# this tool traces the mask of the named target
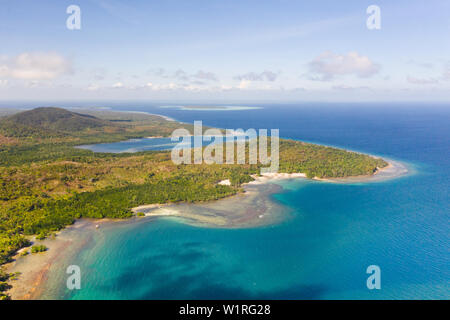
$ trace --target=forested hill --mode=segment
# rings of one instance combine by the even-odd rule
[[[0,117],[0,166],[20,165],[35,162],[69,158],[73,156],[79,156],[88,155],[86,151],[72,148],[76,145],[109,142],[115,142],[135,138],[154,136],[169,136],[175,129],[183,127],[191,131],[191,125],[166,120],[161,116],[146,114],[138,114],[97,110],[80,110],[80,112],[74,112],[59,108],[49,107],[42,107],[8,116]]]
[[[49,107],[40,107],[32,110],[26,111],[10,116],[3,120],[3,122],[8,122],[20,125],[35,127],[45,130],[45,129],[55,131],[70,132],[84,130],[90,128],[97,128],[112,125],[109,121],[102,120],[90,115],[81,114],[69,111],[61,108]]]
[[[51,107],[42,107],[26,111],[7,117],[0,118],[0,134],[7,137],[25,138],[29,138],[33,137],[38,138],[62,137],[81,132],[88,129],[98,128],[98,129],[113,125],[110,121],[102,120],[92,116],[75,113],[64,109]]]

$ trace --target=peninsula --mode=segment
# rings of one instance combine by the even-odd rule
[[[55,233],[80,218],[130,218],[135,214],[132,209],[140,206],[156,204],[203,203],[241,193],[245,184],[262,178],[258,177],[259,165],[248,164],[176,165],[171,160],[169,151],[152,151],[132,153],[98,153],[74,147],[81,145],[123,141],[129,139],[153,136],[169,136],[177,127],[192,130],[191,124],[181,123],[157,115],[85,110],[76,112],[54,107],[43,107],[0,118],[0,265],[8,263],[20,249],[22,254],[45,251],[46,247],[33,245],[33,240],[53,237]],[[363,154],[330,147],[290,140],[280,140],[280,172],[309,178],[326,179],[371,176],[389,165],[382,159]],[[0,270],[0,298],[8,299],[6,292],[10,287],[9,280],[16,276]],[[225,224],[219,217],[209,217],[210,221]]]

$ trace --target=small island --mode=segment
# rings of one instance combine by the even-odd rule
[[[243,193],[245,185],[268,179],[259,175],[260,165],[247,164],[177,165],[171,161],[170,151],[152,151],[132,153],[97,153],[75,147],[80,145],[104,143],[153,136],[169,136],[174,129],[181,128],[192,130],[192,126],[156,115],[103,111],[83,110],[76,112],[54,107],[43,107],[0,118],[0,265],[10,262],[20,249],[33,245],[31,252],[42,252],[48,248],[34,242],[44,235],[51,234],[73,223],[79,218],[108,218],[123,219],[133,217],[140,210],[131,210],[140,206],[157,205],[160,214],[168,214],[168,208],[161,210],[160,205],[185,203],[208,204],[212,201]],[[342,179],[351,177],[372,176],[390,164],[384,160],[368,155],[325,146],[290,140],[280,140],[280,177],[306,177],[312,179]],[[0,270],[0,299],[9,298],[5,292],[10,288],[8,279],[12,276]],[[237,222],[237,220],[224,220],[217,216],[202,216],[218,226]]]

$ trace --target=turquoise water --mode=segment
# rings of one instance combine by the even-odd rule
[[[186,225],[174,219],[150,219],[102,227],[92,244],[66,262],[79,265],[82,271],[82,289],[71,291],[61,289],[58,298],[75,299],[237,299],[257,298],[278,299],[423,299],[450,298],[449,201],[450,109],[442,106],[424,108],[419,106],[390,108],[367,106],[355,109],[343,106],[317,108],[286,106],[265,106],[263,110],[253,110],[221,113],[220,119],[215,112],[164,110],[148,106],[138,109],[167,115],[183,121],[204,120],[205,125],[233,128],[279,128],[281,136],[339,146],[392,158],[407,164],[411,173],[404,177],[383,182],[348,184],[339,184],[302,180],[292,180],[281,182],[284,192],[273,195],[274,200],[293,210],[293,218],[281,224],[261,228],[232,230],[200,228]],[[381,290],[368,290],[366,286],[366,267],[374,264],[381,267]]]

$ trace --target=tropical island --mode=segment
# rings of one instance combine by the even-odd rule
[[[181,128],[192,130],[192,125],[169,120],[157,115],[91,110],[76,112],[54,107],[42,107],[0,118],[0,265],[7,263],[21,249],[21,254],[44,252],[46,247],[36,246],[26,249],[33,245],[32,240],[53,237],[54,233],[82,218],[108,218],[123,219],[132,217],[135,213],[132,209],[141,206],[180,203],[201,203],[224,198],[243,192],[243,184],[257,180],[260,164],[205,164],[177,165],[172,162],[170,151],[151,151],[132,153],[96,153],[75,147],[81,145],[123,141],[129,139],[153,136],[169,137],[174,129]],[[298,141],[280,139],[280,172],[290,174],[305,174],[307,178],[326,179],[374,175],[379,169],[389,166],[385,160],[367,155],[335,148]],[[0,270],[0,299],[9,298],[5,292],[10,288],[9,280],[17,276]]]

